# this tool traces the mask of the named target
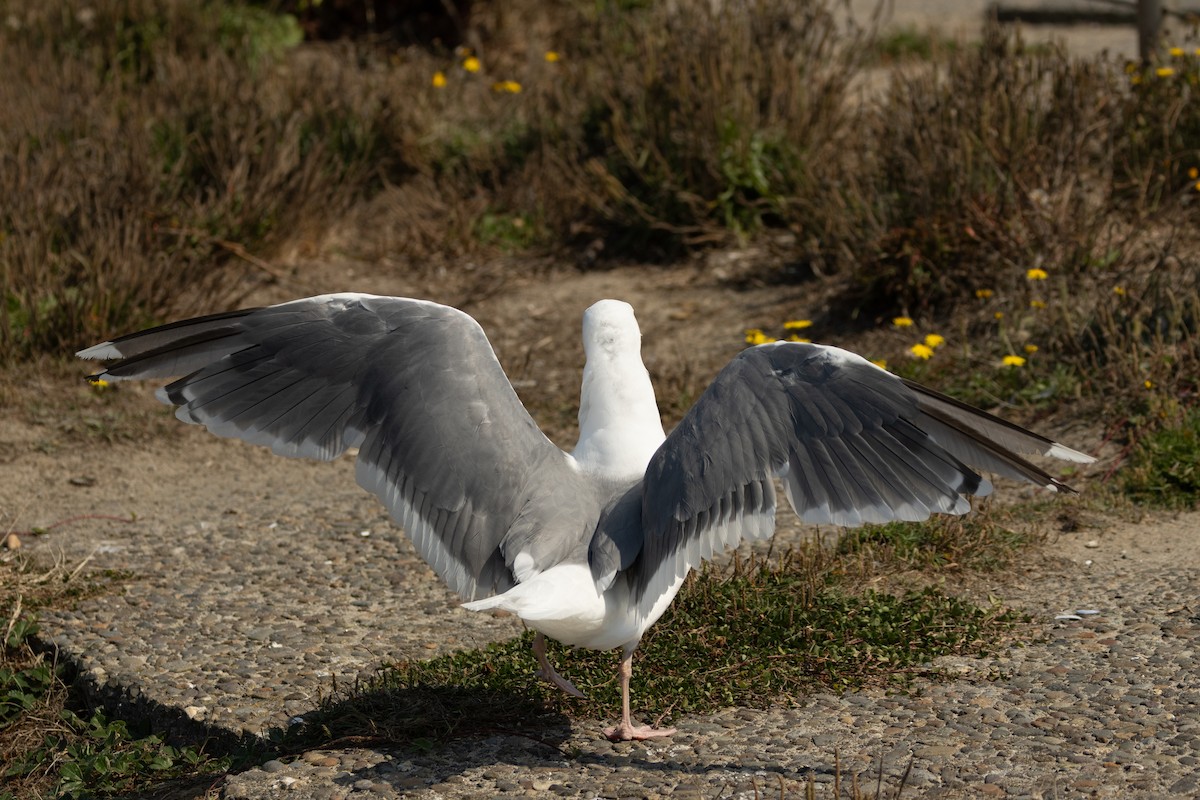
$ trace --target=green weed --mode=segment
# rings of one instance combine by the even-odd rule
[[[1175,418],[1138,440],[1127,466],[1121,471],[1123,491],[1136,502],[1157,507],[1177,510],[1195,508],[1200,500],[1200,409],[1194,407],[1179,412]]]
[[[222,49],[243,59],[252,66],[259,66],[278,60],[287,51],[301,44],[304,38],[304,32],[295,17],[290,14],[276,13],[269,9],[249,4],[223,4],[218,7],[219,20],[215,38]]]
[[[102,711],[93,711],[86,720],[68,709],[62,709],[59,721],[60,734],[46,737],[43,743],[12,762],[3,773],[6,778],[28,778],[49,768],[54,772],[54,790],[59,797],[79,798],[113,796],[150,788],[155,784],[185,775],[224,772],[232,765],[232,757],[226,756],[213,758],[197,747],[173,747],[154,734],[134,734],[124,721],[108,719]]]
[[[923,522],[893,522],[880,525],[868,525],[845,532],[839,540],[838,553],[861,554],[872,558],[890,560],[908,568],[942,570],[958,569],[993,570],[1006,566],[1017,553],[1036,539],[1033,535],[1009,529],[999,522],[994,514],[975,513],[967,516],[937,516]]]
[[[61,667],[37,659],[33,664],[0,665],[0,728],[6,727],[41,703],[57,681],[61,679]],[[15,620],[5,642],[5,647],[10,650],[20,648],[37,630],[36,620],[30,616],[24,616]]]

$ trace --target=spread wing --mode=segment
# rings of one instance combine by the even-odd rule
[[[213,433],[271,447],[277,454],[328,460],[358,446],[357,481],[382,500],[435,571],[460,595],[470,600],[507,590],[515,583],[510,561],[523,551],[542,567],[562,558],[563,537],[537,537],[537,532],[577,528],[588,513],[585,491],[565,455],[543,435],[519,401],[479,324],[461,311],[426,301],[356,294],[332,294],[264,308],[225,313],[174,323],[96,345],[77,354],[83,358],[122,359],[92,378],[114,380],[185,376],[159,390],[159,399],[176,406],[180,420],[204,425]]]
[[[774,532],[775,496],[772,479],[779,476],[794,512],[805,522],[853,526],[897,520],[923,520],[936,512],[962,515],[971,507],[964,496],[988,494],[992,486],[972,466],[1056,490],[1069,488],[1020,455],[1034,453],[1085,462],[1093,459],[972,407],[895,376],[846,351],[833,347],[800,343],[774,343],[744,350],[722,371],[652,458],[642,482],[641,524],[645,538],[633,569],[639,595],[655,598],[677,577],[745,538],[766,538]]]

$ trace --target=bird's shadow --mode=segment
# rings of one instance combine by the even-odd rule
[[[812,763],[747,766],[739,762],[743,748],[730,740],[727,757],[677,758],[673,745],[694,743],[696,732],[681,731],[676,737],[654,743],[608,743],[603,737],[604,720],[572,718],[549,702],[523,693],[460,686],[423,686],[362,691],[303,713],[299,724],[266,732],[266,738],[242,735],[180,717],[168,725],[171,710],[164,706],[146,707],[144,697],[139,711],[156,719],[158,728],[179,744],[204,742],[208,754],[234,756],[233,774],[257,769],[267,760],[296,761],[311,751],[368,750],[381,755],[371,766],[359,766],[330,778],[332,784],[349,788],[364,779],[391,786],[402,795],[440,784],[475,770],[508,765],[515,769],[495,777],[499,789],[518,791],[535,776],[573,782],[573,776],[593,765],[615,774],[636,771],[704,776],[718,770],[741,788],[754,788],[774,781],[801,782],[833,772],[835,764],[815,753]],[[167,799],[199,797],[221,783],[211,774],[168,780],[152,790],[143,789],[131,796]],[[514,786],[504,788],[505,774]],[[686,745],[681,751],[696,752]]]
[[[534,698],[482,688],[447,685],[404,688],[389,687],[356,692],[349,697],[329,703],[300,716],[301,722],[273,736],[282,752],[295,753],[320,748],[356,746],[402,748],[421,753],[453,741],[496,734],[517,735],[557,752],[571,733],[571,723],[565,714]]]
[[[549,703],[516,694],[471,688],[440,686],[369,691],[305,715],[304,723],[289,730],[280,743],[281,749],[295,757],[309,750],[366,748],[389,756],[375,766],[362,767],[333,779],[334,784],[350,786],[364,779],[389,784],[403,792],[434,785],[476,769],[508,764],[518,768],[516,775],[528,776],[531,770],[559,771],[596,765],[613,770],[629,769],[702,775],[716,769],[744,775],[749,780],[762,777],[764,769],[740,766],[733,748],[728,760],[678,761],[657,746],[634,742],[609,745],[603,737],[601,720],[575,721]],[[789,781],[805,778],[782,764],[776,771]]]

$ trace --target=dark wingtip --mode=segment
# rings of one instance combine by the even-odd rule
[[[1079,491],[1067,484],[1055,478],[1051,478],[1049,483],[1045,488],[1049,489],[1053,491],[1071,494],[1079,494]]]

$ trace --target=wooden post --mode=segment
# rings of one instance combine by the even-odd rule
[[[1139,56],[1143,65],[1149,64],[1157,51],[1163,16],[1162,0],[1137,0],[1137,17]]]

